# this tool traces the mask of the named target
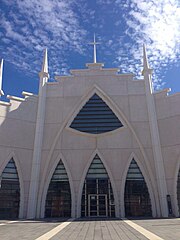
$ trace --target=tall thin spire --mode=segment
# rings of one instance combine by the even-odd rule
[[[3,59],[1,59],[0,68],[0,98],[3,94],[4,95],[2,88],[2,82],[3,68]]]
[[[143,44],[143,69],[149,69],[149,65],[147,56],[145,44]]]
[[[149,66],[147,55],[146,50],[145,44],[143,44],[143,67],[142,74],[144,77],[145,83],[146,81],[148,83],[148,87],[152,95],[153,89],[153,85],[151,77],[152,75],[152,70]]]
[[[94,36],[94,41],[89,44],[93,45],[94,49],[94,60],[93,58],[95,64],[96,62],[97,64],[97,54],[96,45],[101,44],[98,42],[96,42],[95,33]]]
[[[162,217],[168,217],[168,211],[167,198],[166,198],[168,193],[167,189],[167,185],[165,175],[165,171],[161,146],[160,134],[159,132],[157,116],[157,111],[155,103],[155,98],[153,93],[152,74],[152,70],[149,66],[146,51],[145,45],[143,45],[143,69],[142,74],[144,77],[144,81],[146,100],[148,115],[151,139],[151,143],[154,161],[155,167],[156,180],[157,182],[158,195]]]
[[[41,73],[40,71],[39,75],[40,79],[39,86],[38,107],[37,111],[36,124],[34,142],[32,165],[31,173],[30,186],[29,194],[28,205],[27,217],[30,219],[36,218],[37,215],[36,208],[37,210],[38,193],[40,178],[41,156],[42,158],[42,146],[43,142],[44,126],[45,116],[46,102],[47,82],[49,77],[48,70],[48,66],[47,49],[45,49],[42,67]]]
[[[47,47],[44,52],[43,62],[41,72],[39,73],[40,81],[40,85],[38,86],[44,86],[45,82],[47,82],[49,77],[48,68],[48,60],[47,51]]]
[[[47,73],[48,73],[48,60],[47,53],[47,49],[46,47],[44,54],[43,63],[42,68],[42,72]]]

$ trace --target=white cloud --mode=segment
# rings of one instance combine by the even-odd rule
[[[141,52],[136,49],[142,49],[142,45],[144,42],[147,46],[147,49],[151,65],[155,71],[155,76],[154,81],[157,88],[161,86],[161,80],[158,81],[158,68],[161,68],[161,66],[166,66],[168,65],[163,63],[173,62],[177,62],[179,57],[180,23],[180,9],[178,6],[178,1],[174,0],[157,0],[159,1],[151,0],[152,1],[146,0],[131,0],[130,3],[131,9],[129,12],[129,6],[126,4],[122,5],[122,1],[116,1],[117,5],[125,8],[127,12],[124,16],[128,27],[126,33],[131,39],[133,43],[129,49],[130,52],[135,61],[139,60],[141,56]]]
[[[6,56],[4,58],[17,66],[21,66],[26,70],[32,70],[29,72],[38,72],[40,64],[36,65],[32,63],[39,59],[39,52],[46,47],[51,50],[52,59],[56,59],[52,66],[52,70],[55,71],[56,64],[57,60],[63,57],[65,62],[66,61],[64,52],[68,49],[82,54],[82,43],[87,32],[80,25],[79,18],[73,10],[73,5],[76,0],[38,0],[40,1],[32,0],[13,0],[15,1],[2,0],[3,5],[1,5],[0,13],[2,16],[1,25],[3,36],[2,35],[4,46],[0,46],[2,56]],[[9,10],[7,14],[3,10],[3,6],[8,7]],[[27,53],[24,57],[22,53],[25,50]],[[9,43],[11,40],[13,44],[9,48]],[[27,54],[31,51],[31,55]]]
[[[169,63],[178,63],[180,31],[180,10],[178,6],[178,0],[99,0],[91,2],[84,0],[16,0],[12,1],[6,0],[2,0],[0,12],[1,16],[1,31],[0,35],[3,44],[0,47],[0,52],[4,58],[19,67],[24,68],[26,72],[35,73],[39,72],[42,55],[42,50],[47,46],[49,50],[50,68],[52,72],[60,72],[58,69],[62,68],[61,72],[66,73],[69,68],[67,64],[67,60],[72,53],[76,52],[77,56],[88,55],[91,51],[88,46],[89,39],[87,39],[88,31],[90,35],[95,31],[102,42],[101,46],[98,49],[98,60],[100,57],[100,53],[107,55],[105,61],[106,62],[110,61],[119,66],[124,71],[134,72],[140,75],[142,68],[142,46],[144,42],[147,46],[147,50],[151,66],[155,70],[154,81],[157,88],[162,85],[162,77],[159,78],[160,69],[167,69]],[[9,9],[8,13],[3,11],[3,6]]]

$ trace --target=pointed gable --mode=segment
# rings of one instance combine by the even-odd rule
[[[71,124],[70,127],[76,130],[83,132],[94,134],[98,134],[107,132],[112,131],[123,126],[121,122],[106,103],[96,94],[94,94],[83,107],[79,112]]]

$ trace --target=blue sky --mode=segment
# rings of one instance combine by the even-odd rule
[[[172,93],[180,91],[180,8],[178,5],[179,0],[37,0],[1,0],[0,9],[1,20],[0,29],[0,58],[4,58],[3,85],[3,89],[6,94],[21,96],[22,90],[37,93],[38,89],[38,74],[41,68],[43,51],[47,46],[48,50],[50,81],[54,81],[54,76],[62,74],[68,74],[70,69],[74,69],[85,68],[85,63],[93,61],[93,47],[87,44],[93,40],[93,34],[96,33],[97,40],[101,43],[98,47],[97,54],[97,61],[105,63],[105,67],[120,67],[121,73],[132,72],[139,78],[142,70],[142,44],[146,44],[147,51],[149,58],[150,66],[154,69],[153,80],[156,90],[171,87]]]

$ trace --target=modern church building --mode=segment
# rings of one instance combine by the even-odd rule
[[[143,80],[136,80],[133,74],[120,74],[117,68],[104,68],[102,63],[96,63],[96,51],[94,55],[94,62],[86,64],[86,69],[76,70],[71,70],[69,76],[56,76],[56,82],[49,82],[47,50],[44,55],[42,70],[39,74],[40,79],[38,95],[27,92],[22,92],[23,98],[8,95],[9,102],[0,101],[0,219],[18,218],[71,217],[158,217],[179,216],[180,196],[180,93],[168,95],[169,88],[154,93],[151,80],[152,71],[148,64],[145,46],[143,52]],[[0,87],[2,95],[2,67],[1,63],[1,72]]]

